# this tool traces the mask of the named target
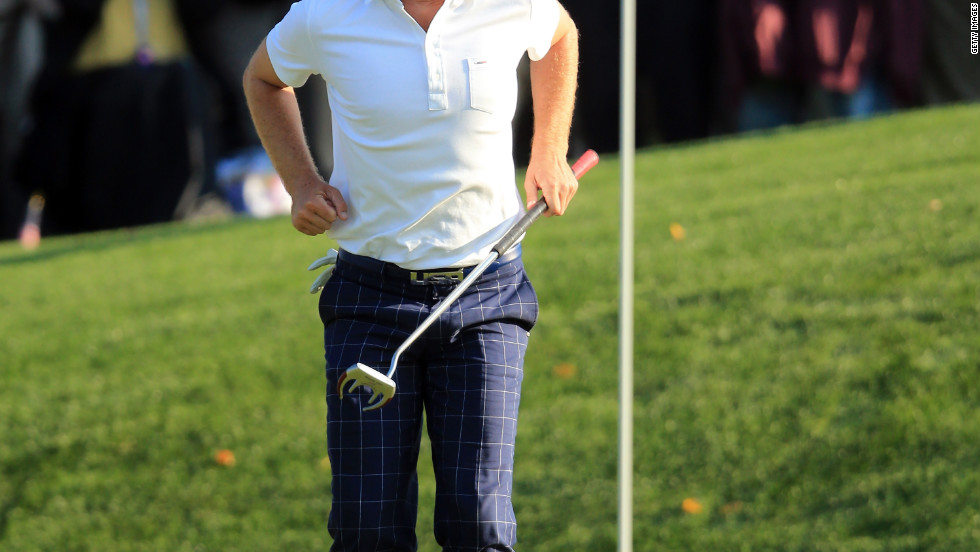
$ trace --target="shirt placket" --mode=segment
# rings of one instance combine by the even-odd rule
[[[445,67],[445,54],[442,30],[446,24],[445,19],[451,16],[450,12],[456,8],[460,0],[446,0],[433,19],[426,34],[424,46],[426,59],[428,90],[428,107],[430,111],[448,110],[447,78]]]
[[[444,57],[441,34],[434,20],[426,35],[425,44],[425,50],[428,87],[428,110],[433,111],[448,110],[448,103]]]
[[[459,7],[463,0],[445,0],[433,19],[424,37],[424,50],[426,65],[428,92],[428,110],[433,111],[448,110],[447,81],[444,44],[441,30],[446,24],[445,19],[451,16],[451,12]],[[390,7],[400,12],[418,28],[418,24],[404,9],[401,0],[385,0]]]

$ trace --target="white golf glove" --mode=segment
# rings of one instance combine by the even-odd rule
[[[326,256],[320,258],[313,262],[306,270],[312,271],[322,267],[327,267],[314,281],[309,290],[310,294],[317,294],[323,287],[332,274],[337,261],[338,251],[334,249],[330,249]]]

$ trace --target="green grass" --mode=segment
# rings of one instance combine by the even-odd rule
[[[980,109],[975,104],[643,152],[637,156],[636,229],[635,550],[889,551],[980,550]],[[321,330],[305,266],[330,246],[328,240],[299,236],[284,219],[181,225],[45,240],[35,253],[0,243],[0,549],[7,551],[83,551],[310,550],[328,547],[329,471],[325,456]],[[526,238],[525,259],[543,306],[528,355],[518,442],[515,498],[522,551],[615,550],[616,539],[618,247],[618,161],[610,154],[585,180],[568,216],[539,221]],[[421,465],[419,537],[423,551],[436,551],[431,534],[434,488],[426,450]],[[213,459],[219,449],[233,450],[237,464],[222,468]],[[686,513],[680,505],[689,497],[701,504],[702,513]],[[669,224],[683,225],[685,239],[671,239]]]

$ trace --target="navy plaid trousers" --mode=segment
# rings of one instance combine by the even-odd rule
[[[537,299],[519,258],[494,265],[401,356],[394,378],[398,390],[390,404],[367,413],[360,410],[371,395],[363,387],[339,400],[336,384],[346,369],[358,361],[386,374],[394,352],[440,300],[452,290],[451,285],[418,285],[391,274],[380,261],[352,264],[342,256],[320,296],[319,310],[324,326],[327,391],[327,440],[332,472],[332,506],[328,523],[334,551],[416,551],[417,467],[424,411],[436,481],[435,538],[445,551],[513,550],[516,539],[516,523],[511,498],[516,430],[527,336],[538,315]]]

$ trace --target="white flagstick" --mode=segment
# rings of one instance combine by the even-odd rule
[[[621,188],[621,267],[620,296],[620,328],[619,451],[619,545],[618,552],[632,552],[633,538],[633,509],[632,505],[633,471],[633,336],[634,227],[635,86],[636,76],[636,0],[622,0],[621,15],[621,101],[620,124]]]

